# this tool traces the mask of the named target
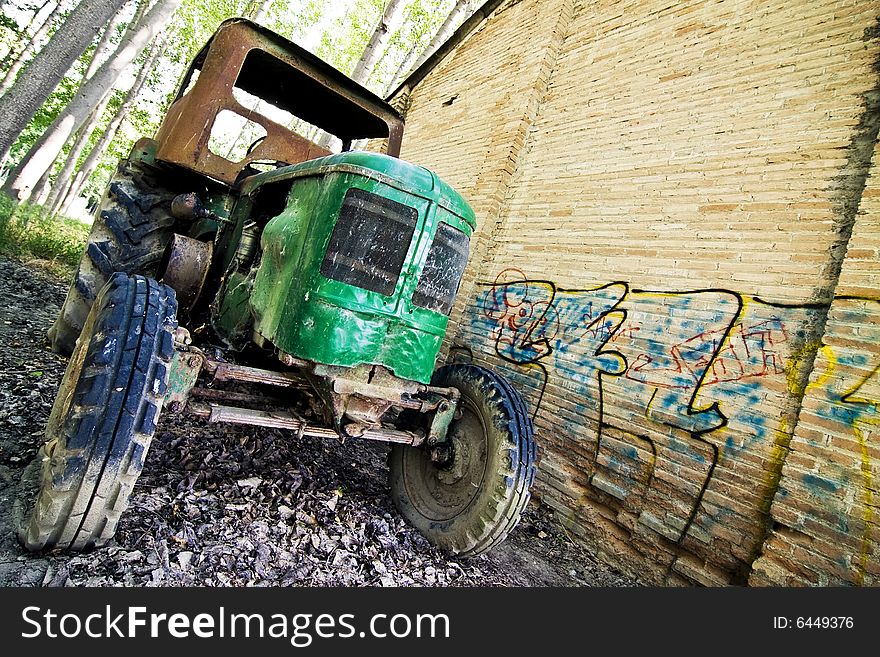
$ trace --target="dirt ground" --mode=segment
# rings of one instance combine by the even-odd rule
[[[37,266],[0,257],[0,586],[461,586],[522,587],[635,586],[634,582],[603,564],[569,538],[549,511],[532,504],[508,540],[487,554],[465,559],[448,558],[400,519],[390,499],[385,444],[351,440],[344,444],[267,429],[206,424],[165,414],[160,423],[141,477],[113,542],[85,555],[33,555],[22,550],[15,537],[15,510],[22,472],[43,440],[43,431],[66,361],[45,348],[45,336],[64,298],[67,284],[50,277]]]

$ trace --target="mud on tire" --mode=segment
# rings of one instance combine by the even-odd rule
[[[448,438],[453,444],[453,459],[448,463],[439,467],[433,463],[425,449],[394,444],[390,454],[390,475],[393,500],[403,517],[436,545],[454,554],[465,556],[485,552],[502,541],[516,525],[530,498],[530,489],[536,473],[536,448],[531,421],[523,400],[504,378],[487,369],[471,364],[454,364],[439,368],[432,379],[432,385],[458,388],[461,393],[460,415],[449,427]]]
[[[116,273],[96,298],[63,378],[46,429],[47,440],[26,473],[39,478],[37,482],[25,482],[23,490],[36,488],[34,498],[18,500],[22,524],[19,528],[19,540],[28,550],[83,550],[102,545],[114,535],[119,517],[126,507],[154,433],[166,386],[173,350],[176,304],[173,289],[145,277]]]
[[[67,355],[73,351],[74,345],[97,294],[115,271],[155,277],[163,252],[171,237],[175,220],[169,213],[173,192],[162,188],[146,165],[124,160],[119,165],[109,184],[107,192],[96,215],[86,247],[60,313],[48,334],[49,344],[54,351]]]

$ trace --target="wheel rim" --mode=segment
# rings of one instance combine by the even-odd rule
[[[439,467],[431,460],[427,449],[406,449],[403,456],[403,482],[408,498],[421,515],[432,521],[448,521],[463,513],[481,492],[487,468],[488,454],[488,431],[483,419],[473,402],[463,396],[460,405],[461,417],[450,425],[447,438],[451,442],[453,455],[449,462]]]

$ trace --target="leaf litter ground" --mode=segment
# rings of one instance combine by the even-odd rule
[[[568,537],[550,511],[533,502],[508,540],[487,554],[465,559],[451,558],[435,548],[398,516],[389,496],[386,444],[363,441],[338,441],[296,436],[279,430],[209,424],[167,413],[161,420],[141,476],[114,539],[105,547],[86,554],[27,554],[16,541],[14,509],[23,469],[35,456],[67,360],[47,350],[45,336],[64,299],[66,284],[45,274],[38,264],[0,258],[0,586],[424,586],[516,587],[634,586],[635,582],[603,564]]]

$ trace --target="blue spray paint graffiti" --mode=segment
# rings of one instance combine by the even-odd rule
[[[529,390],[534,413],[538,413],[548,384],[564,388],[575,404],[574,413],[560,411],[556,419],[591,452],[589,484],[620,500],[656,531],[679,543],[691,527],[722,454],[732,458],[756,444],[770,445],[780,422],[766,413],[787,390],[795,334],[818,305],[777,305],[721,288],[667,292],[632,289],[623,281],[585,289],[564,289],[547,280],[531,280],[518,270],[504,270],[492,283],[485,283],[464,332],[508,364],[507,375]],[[840,420],[855,426],[851,399],[845,411],[827,409],[829,416],[844,413]],[[669,486],[669,482],[690,479],[690,485]],[[733,422],[736,432],[724,429]]]

